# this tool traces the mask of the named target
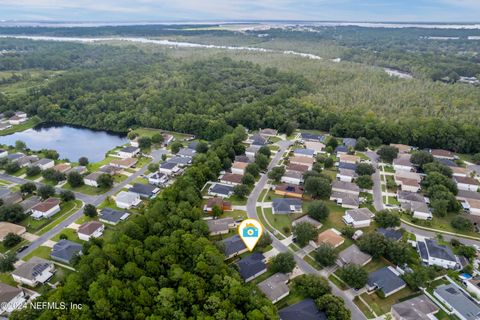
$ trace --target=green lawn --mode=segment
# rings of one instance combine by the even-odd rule
[[[86,185],[85,184],[79,187],[74,188],[70,186],[68,182],[61,188],[74,191],[89,195],[99,195],[104,193],[108,191],[109,189],[110,188],[96,187]]]
[[[27,261],[34,257],[34,256],[46,259],[48,259],[50,258],[51,248],[44,246],[40,246],[22,259],[26,261]]]
[[[148,184],[148,179],[140,177],[137,178],[131,182],[132,185],[136,183],[144,184]]]
[[[234,219],[235,220],[243,220],[247,218],[247,214],[245,211],[241,210],[234,210],[232,211],[225,211],[221,216],[221,218],[228,217],[230,217]]]
[[[330,275],[329,275],[328,279],[333,283],[340,289],[342,290],[346,290],[350,287],[347,284],[337,277],[332,274]]]
[[[370,311],[366,305],[357,297],[355,297],[353,301],[362,312],[365,316],[367,319],[371,319],[375,317],[371,311],[370,313]]]
[[[276,230],[272,229],[266,221],[264,216],[262,212],[262,208],[260,207],[256,207],[256,211],[262,225],[271,232],[276,235],[277,238],[281,240],[285,238],[285,237],[279,234],[278,233]]]
[[[317,270],[321,270],[322,268],[316,261],[308,256],[306,256],[302,259],[305,261],[309,264],[314,268]]]
[[[17,284],[13,279],[10,273],[0,273],[0,282],[6,284],[16,287],[17,285]]]
[[[393,167],[391,166],[386,165],[388,166],[383,166],[384,171],[390,173],[394,173],[395,171]]]
[[[41,122],[41,120],[36,116],[29,119],[25,122],[21,124],[17,125],[13,125],[11,128],[0,131],[0,136],[7,135],[17,132],[26,130],[31,128],[35,126]]]
[[[386,266],[390,266],[391,264],[386,260],[382,258],[377,258],[379,259],[374,259],[364,266],[363,269],[369,273],[371,273]]]
[[[80,225],[84,223],[89,221],[98,220],[98,217],[89,217],[85,215],[81,215],[83,216],[81,217],[75,221],[76,224],[80,224]]]
[[[172,132],[158,129],[150,128],[139,128],[132,130],[137,134],[142,137],[151,137],[155,134],[160,133],[166,133],[170,134],[174,136],[176,140],[183,140],[186,138],[191,137],[190,135],[176,132]]]
[[[69,228],[65,228],[63,231],[53,237],[52,240],[57,242],[61,239],[60,236],[62,235],[66,235],[67,237],[67,239],[72,241],[77,242],[81,241],[78,237],[76,230]]]
[[[95,172],[99,170],[99,168],[103,166],[104,165],[108,164],[113,160],[118,159],[118,158],[110,156],[107,156],[102,160],[98,162],[88,164],[88,166],[87,167],[89,172]]]
[[[26,168],[22,168],[20,169],[11,175],[18,177],[26,173]]]
[[[53,216],[47,219],[42,219],[38,220],[34,219],[30,216],[24,219],[20,224],[26,227],[28,232],[42,234],[46,232],[65,219],[69,215],[73,213],[81,207],[82,203],[80,200],[70,201],[71,202],[62,203],[60,206],[61,210]]]
[[[288,236],[291,232],[291,219],[289,215],[287,214],[280,214],[274,215],[271,208],[264,208],[263,211],[265,215],[265,217],[271,225],[282,233]],[[287,228],[288,232],[285,231]]]
[[[120,183],[126,180],[127,178],[128,180],[128,176],[119,174],[117,174],[113,175],[114,184],[115,183]]]
[[[224,200],[231,202],[232,205],[246,205],[247,201],[247,198],[240,198],[235,195],[232,196]],[[207,188],[207,192],[208,194],[208,190]]]
[[[379,316],[384,314],[390,312],[391,306],[399,302],[399,300],[415,294],[409,287],[405,287],[405,288],[395,293],[388,297],[384,298],[379,297],[376,293],[369,294],[364,292],[361,296],[364,300],[375,312]]]

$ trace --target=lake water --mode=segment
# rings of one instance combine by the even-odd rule
[[[15,145],[15,141],[20,140],[26,143],[27,147],[33,150],[50,149],[56,150],[60,155],[60,159],[68,159],[71,161],[77,161],[80,157],[84,156],[88,158],[90,162],[97,162],[104,159],[106,152],[129,141],[125,136],[103,131],[99,131],[65,125],[42,124],[31,129],[4,136],[0,136],[0,144],[11,145]]]

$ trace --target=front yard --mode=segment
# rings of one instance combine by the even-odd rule
[[[23,220],[20,224],[26,227],[28,232],[35,233],[40,235],[46,232],[51,229],[62,221],[68,216],[81,208],[82,204],[81,200],[75,200],[64,203],[60,205],[61,210],[53,216],[47,219],[41,219],[37,220],[29,216]]]

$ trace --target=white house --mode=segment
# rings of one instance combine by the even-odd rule
[[[123,148],[117,152],[118,156],[122,158],[132,158],[136,156],[140,151],[141,150],[137,147],[132,146],[128,146]]]
[[[397,158],[393,160],[393,166],[395,170],[396,171],[401,170],[409,172],[414,170],[413,164],[412,164],[410,160],[411,156],[410,154],[400,154]]]
[[[463,204],[464,208],[468,210],[466,211],[470,214],[475,215],[480,215],[480,200],[472,199],[468,199],[463,202]]]
[[[32,166],[38,166],[41,170],[45,170],[51,168],[53,168],[55,165],[54,161],[50,159],[46,158],[43,158],[39,160],[32,164]]]
[[[50,198],[40,203],[39,203],[31,208],[32,213],[31,216],[35,219],[48,218],[52,216],[60,211],[60,200],[57,198]]]
[[[347,182],[351,182],[358,176],[354,170],[346,169],[339,169],[339,171],[336,176],[337,180],[340,181]]]
[[[160,172],[154,172],[147,175],[148,182],[150,183],[150,184],[159,186],[165,184],[167,181],[168,183],[168,178],[167,174]]]
[[[480,278],[476,277],[474,278],[472,278],[462,281],[465,286],[466,286],[467,290],[468,291],[476,295],[477,297],[480,296]]]
[[[355,228],[361,228],[370,226],[371,221],[372,222],[374,215],[368,208],[359,208],[357,209],[347,210],[342,218],[345,224],[350,225]]]
[[[8,156],[8,151],[4,150],[5,149],[0,149],[0,158],[3,158]]]
[[[87,185],[95,187],[98,187],[98,185],[97,181],[98,177],[103,173],[101,172],[94,172],[84,177],[84,183]]]
[[[459,319],[464,320],[473,320],[480,319],[480,308],[477,302],[461,287],[454,283],[450,283],[448,284],[444,284],[434,289],[433,293],[434,297],[440,301],[444,305],[448,308],[449,312],[455,316]]]
[[[426,239],[423,241],[417,241],[417,248],[419,252],[421,258],[424,263],[433,266],[438,266],[447,269],[452,269],[456,270],[461,268],[457,258],[449,247],[447,246],[437,244],[434,240],[430,239]]]
[[[124,209],[129,209],[133,207],[135,207],[141,203],[141,200],[140,195],[132,192],[121,191],[115,198],[115,200],[117,207]]]
[[[244,175],[245,174],[245,170],[248,165],[248,163],[240,162],[235,162],[232,164],[231,171],[234,174]]]
[[[453,177],[457,185],[458,189],[460,190],[477,192],[480,184],[476,179],[469,177],[455,176]]]
[[[31,259],[17,267],[12,273],[12,276],[15,281],[21,284],[24,284],[33,287],[37,286],[38,284],[42,284],[52,277],[55,272],[55,268],[53,262],[42,258],[36,257],[32,257]]]
[[[181,169],[180,168],[176,163],[170,162],[165,162],[161,164],[159,168],[159,172],[168,175],[174,175],[180,172]]]
[[[286,171],[284,175],[281,178],[281,182],[287,183],[289,184],[300,185],[303,181],[303,175],[301,172],[293,171]]]
[[[401,208],[406,211],[410,211],[411,212],[413,217],[417,219],[424,220],[431,220],[432,218],[432,214],[428,206],[424,200],[420,201],[405,201],[401,202]]]
[[[97,238],[101,237],[103,233],[105,228],[104,224],[101,223],[97,221],[90,221],[83,224],[78,228],[77,233],[80,240],[88,241],[91,238]]]
[[[2,283],[0,283],[0,302],[1,300],[0,309],[0,314],[9,313],[15,310],[22,308],[26,301],[25,295],[23,289],[15,287]]]
[[[15,116],[12,117],[8,120],[9,124],[14,125],[18,125],[22,123],[27,121],[28,119],[23,117]]]
[[[315,154],[321,153],[325,153],[324,148],[325,150],[326,145],[320,142],[310,141],[306,141],[304,144],[307,149],[311,149],[314,150]]]

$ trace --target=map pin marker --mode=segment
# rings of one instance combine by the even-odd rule
[[[263,227],[261,223],[254,219],[246,219],[241,222],[238,228],[239,235],[248,249],[249,251],[253,251],[254,248],[263,234]]]

